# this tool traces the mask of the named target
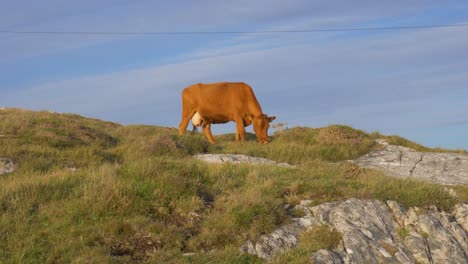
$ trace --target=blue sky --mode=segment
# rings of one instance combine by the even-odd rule
[[[243,81],[252,86],[265,112],[277,116],[276,122],[286,123],[290,126],[322,127],[331,124],[346,124],[369,132],[376,131],[386,134],[397,134],[431,147],[468,148],[468,26],[420,29],[269,34],[148,35],[72,35],[0,34],[0,106],[74,113],[127,124],[147,124],[176,127],[180,120],[180,92],[185,87],[196,82]],[[181,31],[256,31],[380,27],[468,23],[468,4],[464,1],[430,1],[426,0],[362,1],[257,0],[243,1],[128,1],[124,0],[102,1],[29,1],[0,1],[0,31],[168,32]],[[234,132],[233,124],[214,126],[214,133]]]

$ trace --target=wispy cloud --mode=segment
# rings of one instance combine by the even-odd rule
[[[356,1],[315,1],[295,0],[286,2],[278,0],[272,1],[238,1],[230,3],[210,0],[199,1],[195,4],[184,1],[172,1],[168,3],[149,1],[128,2],[123,0],[115,1],[81,1],[77,4],[53,0],[46,2],[17,1],[5,4],[0,10],[0,20],[1,30],[55,31],[147,32],[170,31],[250,30],[266,28],[289,29],[328,26],[348,26],[352,23],[370,21],[374,19],[413,13],[439,5],[438,1],[396,1],[388,2]],[[2,35],[0,46],[0,61],[10,61],[17,58],[24,58],[84,48],[129,38],[129,36],[105,36],[31,35]]]
[[[213,53],[202,49],[187,55],[188,60],[166,65],[44,84],[21,92],[13,92],[0,100],[2,104],[23,105],[33,108],[53,108],[60,111],[68,111],[91,114],[95,112],[113,112],[123,108],[138,107],[142,105],[155,110],[162,109],[170,110],[168,114],[154,114],[156,124],[161,116],[171,115],[176,124],[179,113],[179,92],[187,85],[200,81],[207,82],[228,80],[248,82],[252,85],[267,110],[273,112],[277,109],[283,109],[291,119],[293,114],[300,115],[303,121],[318,125],[331,122],[349,122],[367,126],[384,124],[375,123],[383,112],[403,114],[409,110],[417,116],[425,114],[402,108],[402,104],[408,101],[408,105],[431,104],[426,99],[442,93],[450,94],[454,91],[464,89],[467,78],[465,74],[468,64],[463,56],[455,60],[453,56],[461,49],[459,42],[468,42],[464,29],[431,29],[416,31],[404,31],[385,35],[374,41],[371,37],[347,39],[330,43],[313,42],[288,45],[286,40],[283,47],[263,48],[261,44],[256,48],[242,44],[224,47]],[[415,122],[401,118],[385,124],[397,128]],[[118,120],[125,122],[138,121],[138,117],[134,116],[129,120]],[[358,122],[364,116],[374,122]],[[416,48],[422,46],[425,52],[417,52]],[[436,65],[426,69],[423,64]],[[405,111],[394,111],[393,107],[399,109]],[[420,38],[423,42],[412,40]],[[451,75],[444,74],[449,70]]]

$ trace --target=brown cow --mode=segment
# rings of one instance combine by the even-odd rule
[[[261,107],[256,98],[251,87],[244,83],[236,83],[222,82],[223,83],[200,84],[202,83],[192,85],[186,88],[182,92],[182,119],[179,125],[179,134],[182,135],[185,131],[189,122],[196,113],[195,123],[202,126],[203,132],[211,143],[214,144],[214,139],[211,133],[211,124],[226,123],[230,121],[236,122],[236,144],[240,139],[245,143],[245,126],[252,124],[259,143],[265,144],[268,143],[268,136],[267,131],[269,127],[269,123],[277,117],[269,117],[263,113]]]

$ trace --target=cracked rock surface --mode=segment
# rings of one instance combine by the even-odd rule
[[[264,158],[261,158],[244,155],[238,154],[198,154],[200,155],[195,155],[195,157],[206,162],[211,163],[223,163],[228,162],[237,164],[240,163],[261,164],[276,165],[284,167],[295,167],[291,165],[286,163],[279,163],[275,161]]]
[[[0,158],[0,175],[13,172],[15,170],[15,166],[12,160],[4,158]]]
[[[463,185],[468,185],[468,155],[464,154],[448,153],[440,153],[418,152],[406,147],[390,145],[386,142],[382,140],[377,140],[378,143],[382,145],[383,149],[371,152],[353,161],[357,165],[368,168],[378,169],[383,171],[390,176],[405,178],[412,178],[429,181],[436,183],[450,185],[458,184]]]
[[[445,212],[433,207],[423,209],[416,207],[405,209],[395,201],[382,202],[377,200],[365,200],[352,198],[344,201],[326,203],[312,207],[303,202],[295,208],[303,209],[305,213],[304,217],[294,219],[292,223],[285,225],[270,234],[262,236],[258,241],[248,241],[240,248],[243,252],[254,254],[266,259],[272,259],[274,255],[297,246],[299,234],[316,226],[325,224],[332,227],[342,234],[342,240],[337,248],[330,250],[322,249],[311,255],[311,263],[468,263],[468,242],[466,225],[468,216],[468,204],[458,204],[452,212]]]

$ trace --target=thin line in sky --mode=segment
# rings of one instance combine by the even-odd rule
[[[433,28],[462,27],[468,27],[468,23],[466,24],[450,24],[428,25],[401,26],[379,27],[348,28],[338,28],[316,29],[281,30],[271,30],[249,31],[157,31],[153,32],[149,31],[144,32],[130,31],[123,32],[115,31],[27,31],[5,30],[0,30],[0,34],[22,34],[51,35],[198,35],[221,34],[272,34],[295,33],[309,33],[332,32],[361,31],[397,30]]]

